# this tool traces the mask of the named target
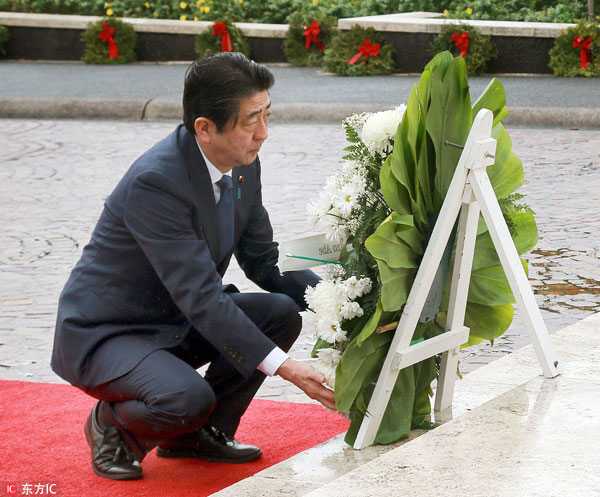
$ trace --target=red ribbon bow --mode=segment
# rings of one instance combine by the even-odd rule
[[[101,39],[102,43],[108,43],[109,51],[109,58],[111,59],[119,57],[118,49],[115,40],[114,42],[115,30],[113,26],[109,27],[108,23],[104,22],[102,30],[99,34],[99,38]]]
[[[451,41],[455,43],[456,47],[460,50],[460,56],[464,58],[467,53],[470,42],[469,36],[467,32],[463,32],[462,34],[455,32],[451,37]]]
[[[591,54],[591,48],[592,38],[590,37],[584,40],[584,39],[576,35],[573,40],[573,47],[581,47],[580,52],[580,67],[586,70],[588,63],[592,61]]]
[[[363,44],[358,47],[358,53],[351,58],[348,62],[351,64],[355,64],[361,56],[364,56],[364,62],[367,63],[369,55],[374,57],[378,55],[380,50],[380,43],[374,44],[369,40],[363,40]]]
[[[320,51],[324,51],[324,47],[318,38],[318,36],[321,32],[320,27],[318,21],[313,21],[311,25],[304,30],[304,34],[306,38],[305,45],[306,49],[309,50],[312,42]]]
[[[232,52],[233,50],[231,39],[230,35],[227,29],[227,25],[223,22],[219,22],[212,25],[213,32],[213,36],[218,37],[216,36],[221,36],[221,52]]]

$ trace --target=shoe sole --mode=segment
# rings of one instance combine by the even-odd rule
[[[93,443],[90,431],[91,429],[91,420],[89,417],[84,426],[84,433],[92,455],[92,468],[95,474],[101,477],[109,479],[118,480],[135,480],[143,478],[143,474],[139,475],[112,475],[99,471],[95,466],[93,462],[93,454],[94,452]]]
[[[262,451],[254,453],[242,458],[231,459],[199,455],[193,452],[181,451],[171,451],[167,449],[163,449],[157,448],[156,453],[158,457],[165,458],[190,459],[198,459],[210,462],[215,462],[237,464],[254,461],[262,456]]]

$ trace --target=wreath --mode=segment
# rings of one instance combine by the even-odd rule
[[[206,57],[215,53],[233,51],[240,52],[248,57],[250,52],[249,45],[241,30],[234,25],[229,19],[224,19],[213,24],[204,31],[196,36],[195,48],[196,54],[200,57]]]
[[[503,85],[494,78],[474,104],[470,97],[465,60],[445,52],[436,56],[426,67],[417,85],[413,86],[407,104],[384,112],[359,114],[344,120],[344,126],[349,143],[344,166],[328,180],[322,192],[309,206],[310,217],[332,242],[347,244],[338,263],[329,265],[326,276],[313,288],[308,288],[305,298],[311,312],[307,317],[317,337],[312,356],[316,358],[315,367],[326,376],[328,385],[334,387],[337,410],[350,415],[351,425],[345,440],[353,445],[416,274],[461,155],[460,150],[447,144],[465,144],[474,118],[482,107],[494,113],[492,135],[497,141],[494,164],[486,169],[520,255],[535,247],[538,235],[533,213],[526,205],[517,203],[522,196],[514,193],[524,182],[522,163],[511,149],[511,140],[501,121],[508,113]],[[507,330],[512,320],[514,298],[485,222],[479,222],[464,323],[471,331],[464,347],[495,339]],[[429,428],[431,383],[437,377],[439,363],[432,357],[400,371],[374,443],[387,444],[407,436],[412,427]],[[415,342],[439,336],[445,330],[451,277],[439,282],[439,297],[420,320],[413,336]],[[452,257],[451,241],[447,247],[446,274]]]
[[[7,45],[10,36],[7,28],[1,25],[0,26],[0,57],[6,57],[7,53],[6,45]]]
[[[469,75],[477,75],[486,72],[488,63],[492,59],[497,57],[497,49],[491,40],[491,36],[483,35],[473,26],[465,24],[447,24],[442,27],[438,36],[436,36],[430,46],[430,53],[433,55],[448,50],[455,56],[460,56],[464,57]]]
[[[326,15],[325,13],[313,14],[305,13],[297,11],[290,15],[289,20],[289,28],[287,32],[284,47],[284,52],[291,63],[296,66],[316,66],[321,65],[324,54],[324,49],[330,46],[332,40],[337,34],[337,30],[335,26],[337,21],[335,17]]]
[[[561,35],[556,38],[554,47],[550,50],[550,61],[549,65],[557,76],[565,76],[569,77],[576,76],[600,76],[600,27],[598,23],[589,23],[581,22],[574,26],[561,31]]]
[[[325,49],[323,65],[326,70],[340,75],[349,76],[376,75],[386,75],[394,72],[394,62],[393,58],[394,50],[393,46],[389,44],[384,44],[383,36],[372,28],[363,28],[355,24],[349,31],[341,33],[333,39],[330,47]]]
[[[86,28],[82,36],[85,47],[84,55],[82,60],[87,63],[96,64],[124,64],[134,62],[137,58],[135,52],[137,41],[137,35],[131,25],[116,18],[106,17],[94,23],[89,23]]]

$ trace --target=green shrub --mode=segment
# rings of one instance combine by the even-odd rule
[[[289,30],[287,31],[284,46],[284,51],[288,59],[293,65],[300,66],[316,66],[321,64],[324,54],[324,49],[330,46],[333,38],[337,33],[335,16],[328,16],[322,12],[315,15],[308,13],[299,11],[289,16]],[[315,21],[319,24],[320,32],[318,35],[318,40],[321,44],[321,48],[312,41],[307,50],[306,43],[305,29]]]
[[[580,22],[577,26],[562,30],[561,35],[556,38],[554,47],[550,50],[550,61],[549,65],[557,76],[565,76],[569,77],[576,76],[600,76],[600,28],[598,23],[588,23]],[[576,35],[584,40],[591,38],[591,52],[592,60],[587,65],[585,69],[581,67],[580,57],[581,47],[574,47],[573,44]]]
[[[501,20],[516,21],[572,23],[576,19],[581,19],[587,17],[587,0],[512,0],[500,1],[478,0],[453,0],[448,9],[451,18],[461,19]]]
[[[390,45],[384,45],[383,36],[372,28],[363,28],[355,24],[349,31],[342,33],[334,38],[330,47],[325,50],[323,65],[328,71],[341,75],[349,76],[378,75],[390,74],[395,71],[393,58],[394,48]],[[357,54],[361,45],[367,40],[380,45],[379,55],[370,57],[365,61],[365,57],[360,57],[357,63],[350,65],[349,60]]]
[[[85,46],[83,61],[87,63],[98,64],[122,64],[134,62],[136,59],[135,49],[137,41],[137,36],[132,26],[118,19],[106,17],[94,23],[89,23],[82,36]],[[101,41],[100,34],[103,30],[104,23],[113,28],[115,33],[113,38],[117,46],[119,56],[116,58],[109,58],[109,43]]]
[[[200,57],[205,57],[222,51],[222,37],[214,35],[213,24],[201,33],[196,36],[195,47],[196,54]],[[230,36],[232,45],[232,51],[240,52],[248,57],[250,52],[248,43],[243,34],[228,18],[222,21],[227,26],[227,30]]]
[[[8,43],[10,37],[8,29],[4,26],[0,25],[0,58],[6,57],[7,55],[7,51],[6,47]]]
[[[448,50],[455,56],[459,55],[460,51],[455,42],[451,39],[454,33],[461,34],[465,32],[469,34],[469,44],[466,55],[464,56],[467,67],[468,75],[475,75],[480,74],[486,71],[488,62],[493,58],[497,57],[497,50],[490,37],[479,33],[475,27],[464,24],[446,24],[442,28],[438,36],[435,37],[430,47],[430,51],[432,55]]]

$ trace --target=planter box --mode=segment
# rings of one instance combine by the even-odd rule
[[[97,21],[101,17],[89,16],[82,16],[16,13],[0,12],[0,24],[6,26],[11,34],[8,47],[8,58],[13,59],[46,60],[81,60],[84,52],[84,44],[81,40],[81,36],[88,23]],[[194,47],[196,35],[207,29],[213,23],[205,21],[188,21],[123,18],[122,20],[132,25],[138,36],[138,43],[136,51],[139,61],[193,61],[196,57]],[[284,25],[243,23],[236,23],[247,38],[250,46],[250,57],[259,62],[286,62],[283,51],[283,43],[288,27]]]
[[[49,60],[81,60],[84,49],[81,34],[89,22],[97,21],[99,17],[49,15],[0,12],[0,23],[8,28],[11,36],[8,47],[8,59]],[[484,34],[489,34],[498,49],[498,58],[489,63],[489,73],[528,73],[549,74],[549,52],[561,30],[572,25],[565,24],[488,21],[460,21],[475,26]],[[429,45],[443,25],[459,21],[440,18],[440,14],[424,13],[410,13],[343,19],[339,20],[338,25],[341,30],[347,30],[355,24],[382,32],[385,40],[395,46],[396,71],[403,73],[419,73],[430,59]],[[194,47],[195,36],[213,23],[205,21],[188,21],[124,18],[138,33],[138,60],[154,62],[161,61],[190,61],[196,58]],[[250,58],[265,63],[286,61],[283,46],[288,25],[236,23],[248,39],[250,47]]]
[[[365,28],[372,27],[383,34],[384,39],[395,47],[395,66],[400,72],[419,73],[432,56],[429,52],[429,46],[444,25],[461,23],[475,26],[483,35],[490,35],[498,50],[498,57],[489,63],[488,70],[491,74],[506,73],[534,73],[543,74],[552,72],[548,65],[550,59],[549,52],[561,30],[574,25],[567,24],[497,21],[482,21],[450,20],[441,14],[423,13],[410,13],[340,19],[337,27],[348,30],[355,24]]]

